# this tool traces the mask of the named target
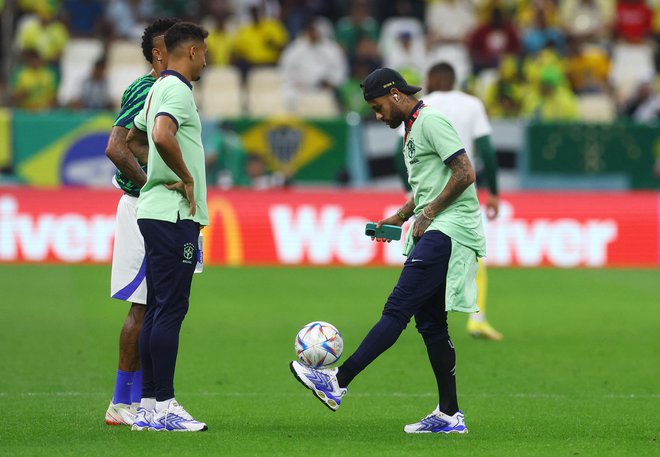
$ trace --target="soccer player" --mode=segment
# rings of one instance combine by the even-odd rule
[[[201,226],[208,225],[208,211],[206,201],[205,157],[201,136],[201,123],[193,96],[191,82],[199,79],[206,62],[207,46],[205,42],[208,32],[193,23],[181,22],[172,26],[165,34],[164,38],[168,56],[168,66],[151,88],[144,106],[135,119],[127,140],[130,148],[139,158],[147,151],[149,164],[146,182],[140,192],[137,207],[138,226],[144,238],[146,255],[147,308],[139,341],[142,373],[142,398],[132,430],[199,431],[207,430],[207,425],[194,419],[175,399],[173,382],[178,349],[180,328],[189,307],[190,290],[198,252],[198,239]]]
[[[123,94],[120,111],[113,125],[105,153],[118,169],[113,182],[124,192],[118,203],[111,277],[111,297],[132,303],[120,334],[119,347],[119,361],[113,398],[106,412],[105,421],[108,425],[132,425],[137,405],[141,397],[141,377],[138,347],[138,340],[146,307],[147,293],[144,266],[144,243],[137,224],[136,205],[140,189],[146,181],[146,157],[141,165],[128,148],[126,139],[134,118],[142,108],[147,94],[157,77],[167,67],[167,54],[164,41],[164,33],[179,19],[157,19],[144,30],[142,37],[142,50],[145,58],[152,66],[151,71],[133,82]]]
[[[423,97],[424,103],[441,111],[450,121],[454,126],[461,140],[472,163],[475,164],[475,147],[483,163],[483,175],[486,179],[488,186],[489,194],[486,201],[486,216],[490,221],[497,217],[499,206],[497,179],[497,167],[495,154],[490,141],[492,131],[483,103],[476,97],[454,89],[455,79],[455,71],[449,63],[442,62],[432,66],[427,73],[427,95]],[[486,318],[487,278],[486,265],[480,258],[477,273],[477,304],[480,312],[470,314],[467,324],[467,330],[472,336],[498,341],[502,339],[503,335],[492,327]]]
[[[405,433],[464,433],[468,431],[458,404],[455,375],[456,354],[448,332],[447,311],[476,312],[476,282],[477,258],[485,255],[485,239],[475,185],[475,172],[457,133],[447,118],[435,109],[427,106],[413,96],[422,88],[409,85],[399,73],[389,68],[381,68],[371,73],[361,85],[365,99],[376,114],[376,118],[394,129],[405,123],[404,154],[413,196],[393,215],[380,221],[378,225],[388,224],[400,226],[415,214],[416,219],[407,236],[404,251],[407,257],[397,284],[387,300],[381,317],[356,350],[339,368],[319,370],[307,367],[294,360],[290,366],[294,376],[332,410],[338,409],[351,381],[375,359],[394,344],[413,316],[418,330],[423,338],[437,383],[439,403],[433,412],[418,422],[404,426]]]

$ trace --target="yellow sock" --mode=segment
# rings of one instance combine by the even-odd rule
[[[480,311],[479,313],[472,313],[470,316],[471,319],[484,322],[486,314],[486,304],[488,281],[487,272],[485,262],[480,258],[478,261],[478,266],[476,279],[477,287],[477,305]]]

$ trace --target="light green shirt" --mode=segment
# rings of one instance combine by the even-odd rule
[[[460,151],[465,150],[451,122],[439,111],[431,107],[425,106],[420,109],[417,118],[413,123],[404,143],[403,151],[410,184],[414,195],[415,215],[419,215],[427,205],[439,195],[447,184],[452,174],[451,169],[444,163]],[[486,252],[485,239],[480,208],[476,192],[476,187],[473,183],[444,210],[436,216],[427,230],[439,230],[455,241],[472,250],[481,258]],[[404,252],[407,256],[413,246],[412,239],[412,231],[410,229]]]
[[[192,86],[182,75],[169,70],[162,73],[160,78],[155,82],[148,95],[144,107],[134,119],[134,127],[147,132],[149,144],[147,180],[141,190],[137,205],[137,219],[153,219],[174,222],[178,219],[191,219],[204,226],[209,224],[206,196],[205,155],[201,135],[201,123],[192,92]],[[188,200],[179,192],[167,189],[164,184],[180,181],[179,177],[166,165],[155,146],[151,134],[157,117],[164,115],[170,117],[178,126],[176,138],[182,153],[184,162],[194,180],[194,195],[196,203],[196,214],[190,217]]]

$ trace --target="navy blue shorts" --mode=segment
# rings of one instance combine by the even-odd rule
[[[386,302],[383,314],[390,315],[407,324],[414,315],[416,326],[427,344],[448,337],[447,322],[447,313],[445,309],[445,291],[449,260],[451,255],[452,242],[450,237],[440,231],[432,230],[425,233],[416,244],[405,263],[397,284]]]

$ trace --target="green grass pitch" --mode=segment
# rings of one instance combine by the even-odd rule
[[[452,315],[449,327],[457,350],[459,399],[471,433],[451,436],[404,435],[402,425],[418,420],[435,407],[435,384],[422,342],[412,323],[398,342],[355,380],[340,410],[333,414],[292,378],[288,368],[296,332],[306,322],[319,319],[334,323],[344,335],[346,357],[376,321],[400,271],[392,268],[209,268],[194,279],[191,309],[183,325],[176,380],[177,398],[194,416],[209,423],[210,431],[202,434],[140,433],[103,424],[103,417],[114,386],[119,331],[128,306],[108,297],[109,266],[22,266],[0,266],[0,412],[0,456],[89,456],[156,455],[181,456],[296,456],[319,455],[346,456],[660,456],[660,279],[658,270],[490,269],[489,318],[506,337],[499,343],[474,340],[465,333],[465,315]]]

